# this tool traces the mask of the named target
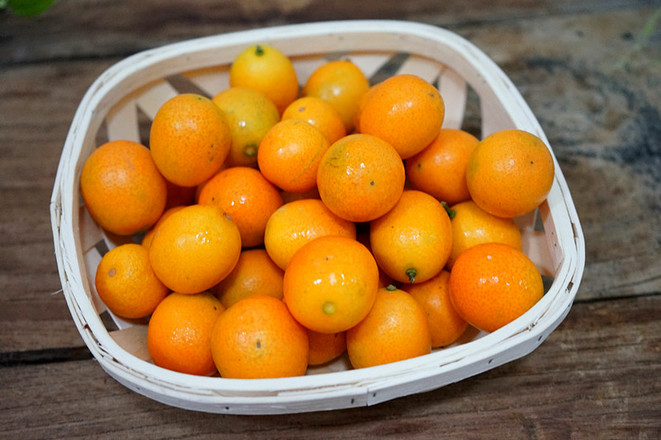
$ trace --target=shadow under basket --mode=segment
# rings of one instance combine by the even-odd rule
[[[146,321],[126,321],[112,315],[99,299],[94,287],[95,270],[104,252],[134,237],[116,237],[105,232],[93,221],[79,197],[79,175],[85,160],[98,145],[108,140],[129,139],[147,144],[146,133],[155,113],[164,102],[179,93],[192,91],[211,97],[229,86],[229,64],[247,46],[258,43],[273,45],[290,57],[302,82],[319,66],[332,59],[351,59],[373,83],[397,73],[414,73],[437,86],[446,104],[445,128],[463,128],[481,138],[497,130],[515,128],[532,132],[550,145],[535,117],[511,81],[483,52],[458,35],[437,27],[409,22],[372,20],[301,24],[232,33],[186,41],[138,53],[109,68],[89,88],[76,112],[62,152],[50,206],[56,256],[64,294],[75,324],[89,349],[107,374],[136,392],[172,406],[213,413],[258,414],[293,413],[366,406],[433,389],[473,376],[531,353],[562,322],[572,306],[584,269],[584,238],[568,188],[554,155],[556,175],[548,198],[537,210],[516,220],[523,233],[524,251],[535,263],[545,278],[545,295],[533,308],[516,320],[492,333],[469,331],[457,343],[420,357],[366,369],[350,369],[346,357],[324,366],[311,368],[305,377],[249,380],[191,376],[157,367],[150,361],[146,346]]]

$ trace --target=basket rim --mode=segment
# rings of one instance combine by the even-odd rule
[[[513,120],[531,130],[550,145],[540,125],[515,87],[498,66],[474,45],[456,34],[439,27],[415,22],[392,20],[344,20],[279,26],[208,36],[170,44],[134,54],[112,65],[95,80],[81,100],[65,142],[56,177],[50,205],[52,227],[59,272],[65,297],[75,323],[86,344],[105,369],[115,377],[127,374],[144,389],[157,388],[165,395],[181,398],[194,388],[209,390],[208,401],[247,402],[264,401],[265,396],[256,394],[263,392],[277,401],[287,397],[295,400],[310,399],[310,394],[325,389],[340,393],[363,394],[371,389],[384,388],[398,379],[405,382],[413,377],[436,376],[445,364],[438,363],[445,355],[455,364],[488,362],[506,349],[534,339],[537,346],[564,319],[572,304],[581,280],[585,260],[584,239],[570,193],[554,154],[551,150],[557,170],[554,185],[558,194],[553,203],[562,216],[557,218],[563,231],[570,231],[569,236],[559,235],[566,256],[560,265],[561,271],[557,295],[549,295],[519,319],[496,331],[468,344],[480,343],[481,348],[478,353],[464,346],[455,347],[413,359],[366,369],[317,374],[293,378],[271,379],[231,379],[216,377],[196,377],[163,369],[133,356],[118,345],[98,319],[87,319],[98,315],[85,291],[90,291],[84,272],[72,256],[80,256],[80,240],[76,235],[77,220],[72,209],[78,200],[69,200],[67,193],[72,190],[75,195],[78,170],[75,165],[77,148],[89,136],[91,115],[107,112],[107,99],[117,81],[130,79],[131,72],[154,67],[165,60],[181,55],[181,50],[194,45],[201,50],[211,50],[219,45],[244,44],[255,41],[298,38],[313,34],[319,36],[352,33],[396,33],[404,38],[408,36],[445,44],[465,51],[466,62],[488,67],[487,72],[481,71],[478,79],[493,88],[498,96],[506,96],[518,104]],[[541,319],[548,321],[547,327],[534,325]],[[231,394],[247,391],[245,396]],[[196,394],[194,399],[205,399]]]

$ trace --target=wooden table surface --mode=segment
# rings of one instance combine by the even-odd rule
[[[310,439],[319,429],[325,438],[635,438],[661,438],[661,222],[661,26],[659,1],[627,0],[486,1],[428,0],[391,1],[309,0],[240,1],[72,0],[57,2],[43,15],[26,19],[0,10],[0,223],[0,436],[4,438],[191,438]],[[586,268],[577,298],[567,318],[538,349],[527,356],[477,376],[442,388],[365,408],[280,416],[239,416],[198,413],[166,406],[134,393],[107,375],[90,355],[77,332],[63,296],[54,255],[48,206],[62,147],[75,110],[88,87],[108,66],[138,51],[189,38],[286,23],[357,18],[387,18],[411,20],[445,27],[477,44],[506,72],[522,93],[547,134],[572,193],[586,239]]]

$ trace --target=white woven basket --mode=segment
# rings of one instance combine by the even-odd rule
[[[253,43],[270,43],[291,57],[301,82],[321,63],[341,57],[352,59],[368,77],[385,73],[414,73],[437,85],[446,103],[445,127],[461,128],[466,114],[468,90],[473,90],[479,102],[476,119],[481,126],[480,137],[504,128],[518,128],[534,133],[549,144],[544,132],[513,84],[491,60],[471,43],[448,31],[427,25],[396,21],[345,21],[284,26],[201,38],[138,53],[109,68],[92,85],[81,102],[73,120],[60,161],[50,207],[56,256],[65,297],[81,337],[104,370],[118,381],[138,393],[173,406],[214,413],[263,414],[290,413],[364,406],[437,388],[470,377],[530,353],[559,325],[571,308],[584,268],[584,239],[568,188],[557,162],[555,180],[547,201],[532,214],[517,219],[524,236],[524,250],[549,280],[544,298],[522,317],[493,333],[469,332],[456,344],[415,359],[359,370],[349,370],[346,357],[296,378],[245,380],[193,376],[165,370],[151,363],[145,346],[146,324],[126,321],[110,315],[94,291],[94,274],[103,251],[123,241],[107,234],[94,223],[79,197],[79,175],[85,159],[102,140],[123,139],[141,140],[141,129],[150,121],[161,104],[179,92],[184,82],[211,97],[228,86],[228,66],[238,53]]]

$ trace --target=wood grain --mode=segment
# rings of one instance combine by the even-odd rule
[[[459,0],[436,1],[432,0],[397,0],[367,1],[341,0],[330,1],[318,0],[217,0],[171,1],[145,0],[138,2],[102,0],[77,0],[60,2],[41,16],[30,19],[18,18],[7,14],[3,18],[3,38],[0,42],[0,65],[80,58],[122,57],[140,50],[184,39],[239,30],[292,23],[350,19],[404,19],[429,23],[450,28],[481,26],[559,15],[563,16],[633,9],[649,6],[649,0],[606,0],[597,2],[589,0],[564,0],[539,2],[532,0],[476,0],[469,3]]]
[[[661,371],[661,325],[658,320],[661,313],[661,296],[646,296],[634,298],[577,304],[563,324],[531,355],[483,374],[443,388],[365,408],[283,416],[234,416],[198,413],[165,406],[134,393],[113,380],[92,360],[3,368],[0,381],[5,396],[0,401],[0,431],[9,438],[37,439],[54,438],[205,438],[220,434],[223,438],[308,439],[321,429],[327,438],[397,438],[413,435],[419,438],[481,438],[487,432],[489,438],[659,438],[661,427],[658,411],[661,404],[661,383],[657,379]]]
[[[0,74],[0,164],[0,229],[4,242],[0,250],[0,278],[3,289],[0,295],[0,351],[9,352],[81,345],[81,340],[73,323],[63,297],[54,254],[49,212],[49,206],[53,183],[63,145],[77,105],[90,84],[110,63],[98,61],[26,65],[3,69]]]
[[[560,0],[548,3],[529,0],[409,1],[234,0],[146,1],[73,0],[56,2],[52,10],[30,20],[0,10],[0,231],[3,240],[0,256],[0,438],[206,438],[222,434],[231,438],[309,438],[321,429],[327,438],[439,438],[661,438],[660,340],[661,242],[661,81],[661,35],[658,24],[643,41],[639,39],[646,22],[661,5],[658,0]],[[271,417],[224,416],[195,413],[165,406],[133,393],[110,378],[89,355],[73,323],[63,296],[54,256],[49,215],[49,201],[62,147],[78,104],[88,87],[108,67],[132,53],[180,40],[233,31],[291,23],[358,18],[406,19],[443,26],[471,40],[501,66],[523,95],[546,132],[570,188],[586,238],[586,268],[577,299],[566,321],[532,354],[497,369],[441,389],[362,409]]]

